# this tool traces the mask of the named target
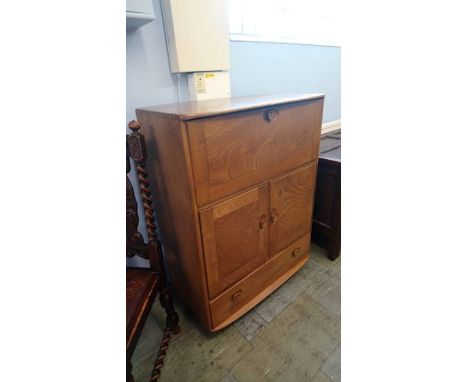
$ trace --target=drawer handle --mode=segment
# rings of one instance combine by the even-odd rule
[[[262,215],[260,221],[260,228],[261,230],[265,229],[265,228],[267,224],[267,219],[266,215]]]
[[[271,212],[270,220],[272,224],[276,223],[278,220],[277,212],[276,209],[273,209]]]
[[[270,109],[266,111],[265,110],[264,117],[266,121],[271,122],[275,121],[278,117],[279,113],[278,110],[274,109]]]
[[[234,301],[234,303],[238,301],[241,295],[242,291],[242,290],[243,289],[239,290],[232,294],[231,299],[233,303]]]
[[[301,249],[299,248],[295,248],[292,253],[292,255],[295,259],[299,254],[300,256]]]

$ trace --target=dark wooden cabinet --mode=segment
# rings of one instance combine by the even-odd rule
[[[208,330],[219,330],[245,313],[283,283],[307,261],[323,106],[323,95],[297,95],[213,100],[194,103],[167,105],[138,109],[137,113],[148,148],[148,166],[151,180],[157,187],[156,204],[163,242],[173,282],[179,295]]]
[[[339,256],[341,249],[341,130],[321,136],[320,155],[318,169],[314,211],[313,216],[313,229],[312,240],[325,247],[329,258],[333,260]]]

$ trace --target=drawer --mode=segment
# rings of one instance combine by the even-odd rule
[[[219,296],[210,302],[210,307],[212,319],[212,325],[216,330],[228,324],[239,317],[271,293],[292,275],[294,272],[287,273],[297,265],[304,262],[308,257],[310,241],[310,232],[281,252],[259,268]]]
[[[271,107],[265,107],[252,110],[193,120],[187,122],[188,133],[195,185],[197,202],[200,206],[264,181],[317,159],[320,139],[323,99],[278,105]]]

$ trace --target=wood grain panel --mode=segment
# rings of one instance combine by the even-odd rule
[[[214,298],[218,294],[254,270],[266,261],[268,250],[268,186],[263,186],[233,198],[200,212],[200,219],[205,255],[205,260],[210,298]]]
[[[176,289],[178,296],[188,305],[206,327],[211,327],[211,319],[209,311],[203,252],[198,221],[198,211],[196,207],[195,194],[187,136],[184,123],[173,117],[149,112],[137,109],[136,114],[142,126],[141,132],[145,136],[148,156],[147,163],[153,197],[161,234],[164,252],[169,267],[171,279]]]
[[[188,122],[188,127],[194,170],[194,177],[197,188],[197,202],[202,205],[226,195],[250,186],[315,160],[318,156],[323,103],[323,99],[282,105],[271,108],[263,108],[216,117],[200,119]],[[276,113],[275,119],[269,120],[268,114],[272,112]]]
[[[178,295],[208,330],[219,330],[252,308],[291,276],[306,262],[309,243],[311,212],[324,100],[323,94],[303,94],[297,95],[222,99],[196,103],[182,103],[137,109],[136,113],[146,139],[148,152],[147,163],[157,217],[160,223],[162,241],[171,278]]]
[[[317,162],[313,164],[271,182],[270,187],[270,254],[274,255],[311,230],[311,225],[313,201],[313,194],[315,186]]]
[[[247,205],[258,201],[259,195],[258,189],[256,189],[239,196],[226,201],[214,207],[213,210],[214,219],[218,219],[234,211]]]
[[[293,268],[297,264],[304,264],[307,258],[310,244],[310,233],[306,233],[303,237],[293,243],[263,265],[254,272],[227,290],[210,303],[214,329],[218,330],[227,325],[244,313],[251,307],[252,300],[257,302],[266,297],[291,276],[294,272],[288,274],[288,270]],[[281,278],[281,283],[274,283]],[[285,278],[282,278],[283,275],[289,275]]]

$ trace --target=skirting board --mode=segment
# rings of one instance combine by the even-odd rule
[[[332,121],[325,123],[322,124],[322,127],[321,134],[323,134],[331,132],[335,130],[341,129],[341,119],[333,121]]]

